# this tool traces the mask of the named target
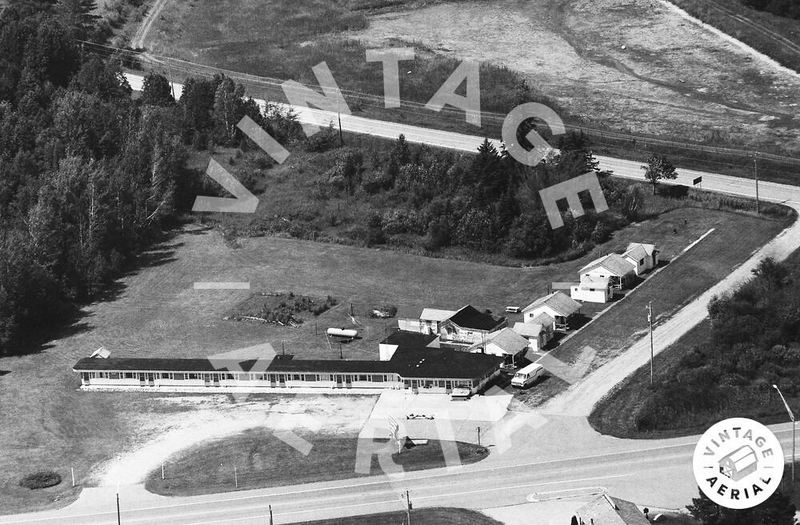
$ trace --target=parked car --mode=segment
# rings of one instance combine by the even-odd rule
[[[531,363],[517,372],[511,380],[511,385],[520,388],[526,388],[532,384],[546,372],[542,365],[535,363]]]
[[[517,306],[506,306],[505,308],[505,312],[508,313],[520,313],[521,311],[521,307]]]

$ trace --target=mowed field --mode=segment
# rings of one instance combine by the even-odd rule
[[[800,79],[686,19],[661,0],[478,0],[454,2],[392,2],[345,0],[329,3],[305,0],[287,4],[273,0],[258,2],[251,0],[203,0],[190,3],[169,1],[144,41],[150,51],[232,70],[317,84],[309,68],[325,59],[340,86],[382,95],[382,79],[378,65],[365,63],[364,48],[410,45],[417,49],[418,61],[402,63],[401,96],[427,101],[441,83],[439,68],[434,79],[422,62],[432,56],[475,60],[507,67],[524,75],[531,86],[563,109],[573,122],[595,123],[615,129],[658,134],[725,145],[739,144],[770,148],[779,143],[788,152],[800,152],[797,97]],[[495,80],[487,75],[481,80],[488,86]]]
[[[398,306],[398,316],[417,316],[423,307],[457,308],[468,303],[498,312],[507,304],[523,305],[544,294],[547,283],[574,278],[576,270],[592,258],[635,241],[650,240],[662,245],[664,257],[670,259],[712,224],[717,228],[716,247],[728,246],[723,263],[704,252],[687,254],[686,261],[698,255],[695,265],[713,275],[722,274],[782,228],[778,222],[725,212],[677,209],[617,232],[614,238],[580,260],[545,267],[513,268],[400,254],[394,252],[277,238],[242,239],[240,248],[229,248],[218,233],[190,226],[144,256],[143,267],[120,280],[112,297],[84,308],[84,314],[62,337],[38,348],[28,348],[26,355],[0,358],[0,389],[11,394],[0,396],[0,507],[6,512],[64,503],[77,493],[69,487],[70,467],[74,467],[78,484],[91,484],[105,478],[100,468],[117,455],[132,461],[130,454],[170,427],[189,428],[184,434],[186,448],[205,435],[202,425],[195,429],[196,404],[207,404],[211,401],[188,402],[182,395],[177,403],[168,396],[134,392],[101,393],[80,391],[71,365],[102,345],[116,356],[202,357],[266,342],[303,357],[339,358],[339,348],[328,346],[322,330],[329,326],[350,326],[349,305],[352,301],[363,339],[342,346],[343,357],[377,359],[377,343],[394,321],[366,320],[363,315],[364,305],[389,303]],[[341,305],[319,316],[317,336],[311,321],[298,328],[222,320],[231,307],[248,296],[248,291],[194,290],[195,281],[249,281],[253,291],[292,291],[303,295],[336,297]],[[42,469],[56,469],[65,480],[59,487],[33,492],[16,486],[21,476]],[[208,424],[214,432],[223,424],[215,416],[227,405],[223,395],[210,410]],[[368,407],[347,416],[355,423],[370,412]],[[318,403],[336,411],[337,402],[327,398]],[[705,214],[704,222],[695,219],[697,213]],[[673,286],[683,276],[674,274]],[[334,421],[332,414],[321,419]]]

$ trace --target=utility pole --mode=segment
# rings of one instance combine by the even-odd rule
[[[167,61],[168,75],[170,86],[171,95],[174,100],[175,98],[175,93],[173,80],[171,68],[169,61]]]
[[[269,509],[270,525],[273,525],[273,515],[271,505],[269,505]]]
[[[480,446],[481,444],[481,428],[479,425],[477,428],[477,445]]]
[[[753,160],[754,164],[755,192],[756,190],[756,210],[757,214],[760,214],[760,207],[759,190],[758,167],[757,161],[758,159],[758,152],[755,152]]]
[[[411,515],[412,505],[410,499],[409,491],[407,490],[406,489],[407,515],[407,525],[411,525]]]
[[[337,98],[337,115],[338,121],[339,135],[340,147],[344,145],[343,138],[342,129],[341,118],[340,101],[338,97]],[[340,94],[340,96],[344,96],[342,95]]]
[[[119,488],[117,488],[116,498],[116,502],[117,518],[118,525],[121,525],[120,500],[119,502]]]
[[[772,385],[778,393],[786,409],[792,424],[792,466],[791,470],[792,472],[791,476],[792,484],[792,493],[794,493],[794,487],[796,479],[795,475],[796,451],[796,422],[794,414],[777,385]]]
[[[653,385],[654,377],[653,370],[654,348],[653,337],[652,311],[652,301],[649,301],[647,306],[648,316],[649,331],[650,343],[650,384]]]

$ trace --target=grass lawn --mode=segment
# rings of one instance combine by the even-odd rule
[[[649,365],[640,368],[595,406],[589,418],[590,424],[599,432],[621,438],[662,438],[701,433],[713,423],[725,417],[717,414],[703,418],[705,420],[692,425],[668,431],[640,432],[636,430],[634,419],[638,408],[643,403],[649,389]],[[706,319],[683,336],[679,341],[655,356],[654,363],[654,377],[656,381],[672,376],[675,372],[680,359],[684,353],[696,345],[703,345],[709,338],[710,320]],[[737,417],[748,417],[743,414],[737,414]]]
[[[0,357],[0,388],[14,396],[0,396],[0,506],[7,513],[67,504],[79,491],[70,487],[70,467],[74,467],[79,487],[96,484],[99,465],[153,437],[152,423],[171,424],[171,417],[185,418],[191,408],[145,392],[78,392],[79,380],[70,368],[101,345],[118,357],[201,357],[268,342],[279,349],[283,340],[287,352],[308,358],[338,358],[340,349],[327,344],[323,328],[350,326],[349,306],[352,302],[362,338],[340,347],[345,358],[377,359],[377,344],[396,322],[365,317],[367,308],[389,303],[398,306],[397,317],[417,317],[423,307],[457,308],[468,303],[500,313],[507,304],[525,305],[544,294],[547,283],[572,279],[579,268],[597,256],[624,248],[630,242],[646,240],[657,242],[668,260],[713,225],[721,238],[708,248],[689,253],[681,264],[704,277],[700,285],[725,274],[733,264],[781,229],[777,222],[723,211],[681,207],[616,232],[612,240],[575,261],[529,268],[513,268],[446,259],[436,259],[391,251],[270,237],[241,239],[238,249],[227,244],[216,231],[189,226],[143,256],[140,267],[119,279],[105,300],[84,307],[81,318],[51,341],[16,349],[17,355]],[[233,307],[257,291],[274,292],[283,290],[318,298],[333,296],[340,304],[297,328],[268,324],[227,321],[223,319]],[[55,487],[33,491],[17,486],[21,477],[42,470],[56,470],[65,481]],[[232,281],[249,280],[252,291],[193,290],[194,281]],[[674,273],[668,268],[662,275],[694,283],[695,273]],[[636,309],[637,330],[644,320]],[[511,323],[522,319],[520,315],[511,315]],[[670,284],[689,295],[695,292]]]
[[[189,450],[168,462],[166,479],[162,480],[160,469],[151,473],[146,482],[147,490],[163,495],[182,496],[344,479],[384,473],[376,455],[372,456],[369,474],[356,472],[358,450],[373,450],[376,446],[368,440],[360,444],[357,437],[318,435],[302,436],[314,445],[307,457],[266,430],[252,430],[231,438],[200,445]],[[442,442],[430,439],[427,444],[405,449],[399,454],[395,450],[391,459],[406,472],[446,466]],[[485,447],[462,442],[456,442],[462,464],[474,463],[486,458],[490,452]],[[393,443],[386,441],[386,447],[394,447]],[[238,469],[234,478],[234,466]]]
[[[664,270],[646,280],[631,292],[629,296],[554,350],[552,355],[563,361],[571,363],[577,360],[586,346],[594,348],[598,354],[591,365],[590,371],[615,357],[634,341],[647,333],[646,304],[652,300],[655,324],[668,317],[726,276],[735,267],[746,260],[754,250],[764,244],[764,239],[774,237],[784,226],[786,222],[741,216],[725,213],[715,216],[701,210],[684,209],[681,216],[675,217],[679,222],[683,218],[699,233],[715,227],[714,232],[684,255],[668,265]],[[548,377],[537,388],[521,392],[519,397],[528,403],[537,404],[566,388],[566,383],[559,378]]]
[[[412,520],[415,525],[502,525],[501,523],[478,512],[470,510],[457,508],[426,508],[412,510]],[[406,512],[389,512],[378,514],[366,515],[307,522],[300,522],[294,525],[382,525],[400,523],[405,523]]]

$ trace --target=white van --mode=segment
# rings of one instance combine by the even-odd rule
[[[517,306],[506,306],[505,308],[505,312],[508,313],[520,313],[521,311],[521,307]]]
[[[511,380],[511,385],[515,387],[522,388],[528,387],[530,385],[538,378],[544,374],[545,370],[542,365],[535,363],[531,363],[517,372]]]

